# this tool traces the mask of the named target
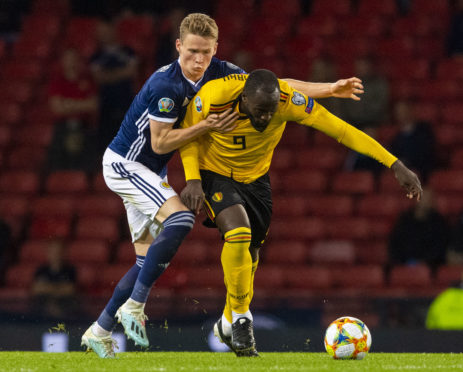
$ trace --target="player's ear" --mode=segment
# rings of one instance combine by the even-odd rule
[[[180,39],[176,39],[176,50],[180,53],[181,42]]]
[[[214,49],[213,50],[213,54],[211,55],[215,55],[217,51],[218,46],[218,42],[215,42]]]

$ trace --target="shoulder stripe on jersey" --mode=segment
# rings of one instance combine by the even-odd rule
[[[122,163],[117,163],[113,162],[112,166],[115,172],[123,177],[128,179],[133,185],[154,202],[159,208],[164,204],[166,200],[160,192],[148,183],[138,175],[131,173],[125,169]]]
[[[280,93],[280,101],[282,102],[286,102],[287,98],[288,100],[289,95],[290,94],[282,91]]]
[[[226,103],[216,104],[212,104],[211,102],[210,106],[213,107],[218,107],[234,103],[235,99],[233,99],[233,100],[225,102]]]
[[[146,128],[149,123],[148,114],[148,109],[146,109],[135,123],[135,125],[138,129],[138,136],[132,144],[126,156],[126,158],[130,160],[134,160],[139,154],[146,140],[145,136],[143,136],[143,132]]]
[[[232,107],[234,102],[232,101],[228,103],[223,105],[214,105],[216,107],[212,107],[213,105],[211,105],[210,110],[210,112],[215,112],[213,113],[222,112],[231,107]]]

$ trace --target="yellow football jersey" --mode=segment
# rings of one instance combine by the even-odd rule
[[[248,183],[252,182],[263,175],[269,170],[274,150],[282,137],[287,121],[293,121],[319,130],[334,138],[351,149],[372,157],[389,167],[394,163],[397,159],[372,138],[332,114],[312,99],[293,89],[285,81],[279,80],[280,88],[280,101],[278,109],[272,118],[267,128],[262,132],[255,130],[248,118],[239,111],[239,101],[247,76],[242,74],[229,76],[211,81],[204,85],[189,104],[182,127],[189,127],[206,118],[209,114],[220,113],[230,108],[241,114],[233,131],[226,133],[211,131],[186,145],[180,149],[181,156],[185,171],[186,180],[195,179],[200,179],[199,169],[209,170],[222,175],[230,177],[239,182]]]

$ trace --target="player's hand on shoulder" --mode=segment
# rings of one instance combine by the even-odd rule
[[[223,133],[229,132],[236,128],[236,121],[239,117],[239,113],[234,111],[230,108],[220,114],[209,114],[206,120],[210,129]]]
[[[196,215],[200,213],[202,207],[204,202],[204,194],[200,180],[194,179],[196,180],[191,180],[187,181],[186,185],[180,194],[181,199],[184,204],[192,211],[196,214]]]
[[[347,79],[341,79],[332,84],[331,89],[332,96],[340,98],[348,98],[359,101],[360,99],[359,95],[364,93],[364,88],[362,82],[358,77],[352,77]]]
[[[409,169],[398,159],[392,166],[391,168],[394,172],[396,178],[401,186],[406,190],[408,199],[416,198],[419,202],[423,191],[422,188],[421,183],[418,177],[414,172]]]

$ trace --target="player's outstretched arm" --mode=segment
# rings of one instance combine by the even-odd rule
[[[422,192],[422,187],[419,179],[417,175],[405,166],[400,160],[396,160],[391,167],[399,184],[405,189],[407,193],[407,197],[411,199],[416,197],[418,201],[421,199]]]
[[[360,100],[359,95],[364,93],[364,88],[361,80],[355,76],[347,79],[341,79],[333,83],[318,83],[308,82],[292,79],[283,79],[293,88],[300,91],[306,95],[313,98],[325,98],[329,97],[348,98],[355,100]]]
[[[201,183],[201,180],[197,179],[191,179],[193,180],[188,180],[185,187],[182,191],[180,195],[182,202],[192,211],[196,214],[200,212],[204,202],[204,194]]]

